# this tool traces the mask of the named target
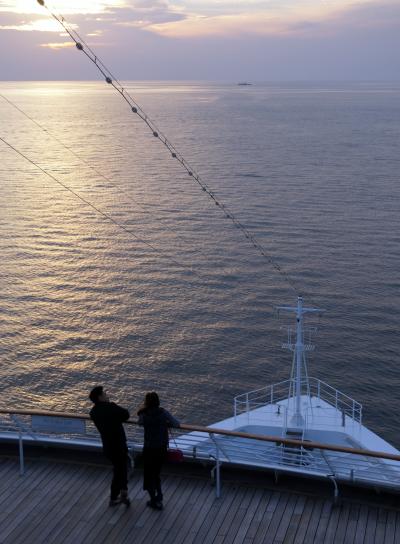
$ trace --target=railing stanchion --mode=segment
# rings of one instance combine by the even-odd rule
[[[220,470],[220,460],[219,449],[217,441],[215,437],[212,433],[209,433],[209,436],[215,445],[216,451],[216,455],[215,462],[216,460],[215,471],[215,476],[216,494],[216,498],[220,498],[221,492]]]
[[[20,470],[20,474],[21,476],[24,475],[24,459],[23,442],[23,438],[21,428],[19,431],[19,450]]]
[[[335,505],[337,505],[339,496],[339,489],[334,474],[330,474],[332,475],[328,475],[328,479],[331,480],[334,486],[334,497],[333,501]]]

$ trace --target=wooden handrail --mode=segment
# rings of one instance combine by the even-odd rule
[[[377,451],[338,446],[331,445],[312,441],[302,441],[274,436],[262,435],[201,426],[197,425],[181,424],[179,429],[191,432],[198,432],[250,439],[272,443],[277,443],[294,447],[302,446],[306,449],[318,449],[341,453],[347,453],[396,461],[400,461],[400,455],[386,453]],[[30,416],[34,415],[43,416],[71,418],[77,419],[90,420],[90,417],[86,414],[54,411],[17,409],[9,410],[0,409],[0,414],[15,415],[25,415]],[[128,419],[127,424],[138,425],[138,421]]]

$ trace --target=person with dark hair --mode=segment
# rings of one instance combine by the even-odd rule
[[[97,386],[90,392],[89,397],[94,405],[90,412],[90,416],[99,432],[101,436],[103,447],[103,451],[105,455],[113,465],[113,477],[111,485],[110,506],[114,506],[120,503],[130,506],[130,501],[128,495],[128,451],[126,437],[123,425],[129,418],[129,411],[108,400],[110,399],[102,386]]]
[[[160,472],[167,453],[168,443],[168,427],[180,427],[179,421],[171,415],[168,411],[161,407],[158,395],[155,391],[146,394],[143,406],[138,410],[139,424],[144,427],[144,439],[143,456],[144,466],[143,489],[148,491],[151,500],[146,503],[149,507],[159,510],[163,509],[163,498],[161,486]]]

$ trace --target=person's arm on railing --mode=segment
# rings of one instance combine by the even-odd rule
[[[179,428],[180,426],[180,422],[166,410],[164,408],[164,412],[166,417],[168,427]]]

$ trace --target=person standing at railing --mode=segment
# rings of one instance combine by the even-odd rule
[[[110,502],[110,506],[114,506],[120,503],[130,506],[130,501],[128,495],[128,451],[126,437],[123,425],[129,418],[129,411],[110,401],[108,396],[101,385],[93,388],[89,395],[90,400],[94,403],[94,407],[90,410],[90,416],[98,430],[101,436],[105,456],[109,459],[113,466],[113,477],[111,485]]]
[[[180,427],[180,422],[161,406],[157,392],[151,392],[146,394],[143,406],[138,410],[139,424],[144,427],[144,436],[143,459],[144,464],[143,483],[143,489],[149,492],[150,500],[146,503],[149,507],[159,510],[163,509],[163,499],[160,476],[162,465],[165,460],[167,455],[169,427]]]

